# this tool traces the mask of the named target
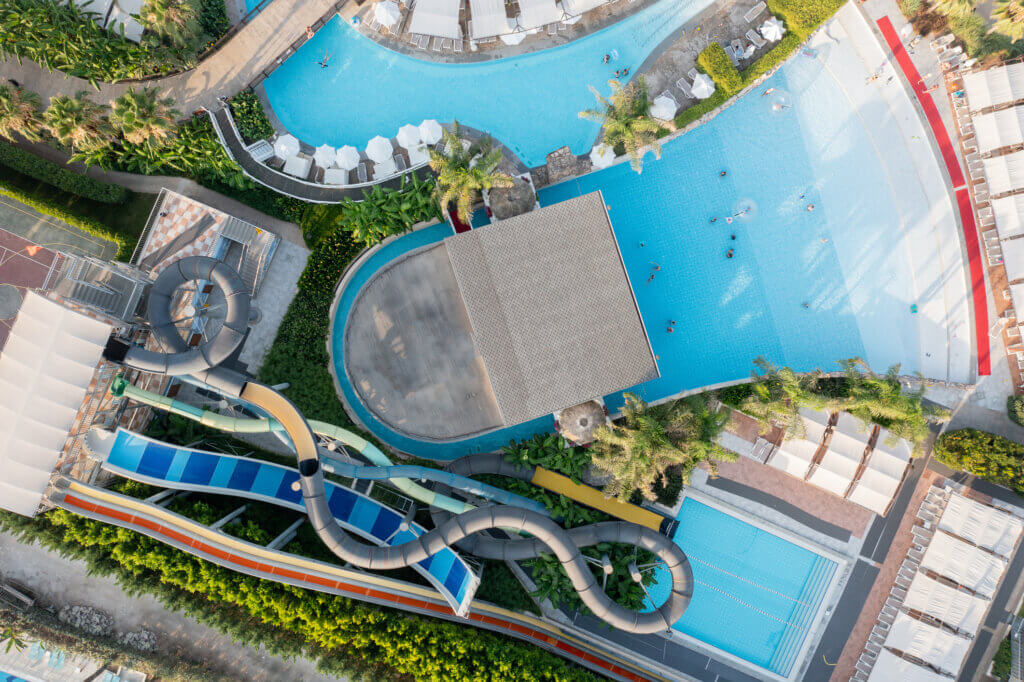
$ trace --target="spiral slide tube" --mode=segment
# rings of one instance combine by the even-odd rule
[[[416,465],[395,465],[374,445],[356,434],[331,424],[309,419],[310,427],[316,434],[340,441],[356,450],[378,466],[359,466],[333,458],[323,464],[326,472],[348,477],[371,480],[386,480],[407,495],[426,504],[454,514],[460,514],[475,508],[475,506],[416,484],[411,479],[432,480],[504,504],[530,509],[547,515],[546,509],[542,504],[513,493],[448,472]],[[285,430],[278,420],[230,417],[139,388],[119,377],[111,383],[111,393],[196,421],[206,426],[230,433],[265,433]],[[329,459],[322,454],[322,459]]]
[[[506,528],[528,533],[549,549],[559,560],[585,605],[597,616],[616,628],[635,633],[652,633],[666,630],[683,615],[692,596],[693,574],[685,553],[667,538],[647,528],[626,524],[617,533],[621,541],[633,543],[656,554],[671,574],[673,582],[672,590],[665,603],[652,612],[638,613],[616,603],[602,591],[570,534],[545,516],[533,511],[505,506],[479,508],[461,514],[414,540],[397,546],[373,547],[359,542],[340,528],[333,517],[326,498],[324,482],[313,432],[293,404],[281,394],[262,384],[250,382],[243,387],[241,398],[265,410],[283,425],[296,450],[302,495],[311,524],[321,539],[337,556],[358,567],[373,570],[386,570],[404,567],[423,560],[473,534],[496,528]],[[502,559],[508,550],[503,547],[500,555],[482,557]]]

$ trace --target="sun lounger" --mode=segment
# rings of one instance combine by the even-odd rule
[[[298,154],[286,160],[283,170],[284,173],[303,179],[305,179],[309,174],[310,169],[312,165],[312,159],[306,155]]]
[[[558,23],[552,23],[547,26],[547,35],[552,36],[556,36],[558,28]]]
[[[738,66],[739,62],[739,57],[735,52],[732,46],[727,44],[723,46],[725,52],[734,66]]]
[[[391,177],[397,174],[397,167],[394,159],[389,159],[382,163],[374,164],[373,179],[376,181]]]
[[[756,31],[752,30],[748,30],[745,35],[758,49],[764,47],[767,43]]]
[[[361,162],[357,168],[357,178],[360,183],[366,183],[368,180],[367,162]]]
[[[442,50],[446,51],[452,49],[453,39],[444,39],[442,42]]]
[[[344,185],[349,184],[349,180],[350,172],[346,170],[338,168],[330,168],[325,170],[324,176],[323,180],[324,184],[333,185]]]
[[[691,83],[695,81],[699,74],[699,71],[695,68],[691,68],[687,73],[688,78]]]
[[[404,156],[400,155],[395,155],[393,160],[398,171],[401,172],[407,170],[407,166],[406,161]]]
[[[766,9],[766,2],[759,2],[744,15],[744,20],[746,23],[750,23],[760,15],[760,13]]]
[[[435,37],[433,40],[432,51],[437,52],[441,52],[441,47],[443,40],[439,37]]]
[[[422,35],[419,40],[418,47],[421,49],[425,50],[428,48],[430,40],[430,36]]]
[[[463,53],[463,39],[455,39],[453,44],[453,48],[455,53],[459,54]]]
[[[686,98],[693,99],[693,96],[690,84],[686,78],[681,78],[676,81],[676,85]]]

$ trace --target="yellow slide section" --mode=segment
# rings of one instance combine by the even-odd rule
[[[538,466],[530,482],[535,485],[563,495],[582,504],[604,512],[616,518],[644,526],[659,532],[665,517],[614,497],[606,497],[601,491],[589,486],[576,483],[567,477],[550,471]]]

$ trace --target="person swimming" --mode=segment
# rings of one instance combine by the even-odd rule
[[[734,255],[734,250],[731,248],[727,250],[726,257],[731,259]]]

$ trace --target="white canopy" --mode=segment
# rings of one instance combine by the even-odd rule
[[[925,613],[954,628],[964,632],[977,632],[980,627],[982,619],[989,605],[989,601],[952,588],[919,572],[915,576],[903,603],[907,608]]]
[[[300,152],[300,142],[292,135],[287,133],[278,137],[274,144],[274,150],[275,154],[278,158],[287,159],[294,156]]]
[[[614,161],[615,157],[615,153],[612,147],[603,143],[592,148],[589,156],[593,166],[596,169],[601,169],[610,166]]]
[[[468,0],[471,12],[471,38],[476,39],[503,35],[516,29],[514,23],[507,18],[504,0]]]
[[[867,682],[950,682],[950,678],[939,674],[929,669],[902,658],[884,648],[879,653]]]
[[[432,145],[436,144],[442,139],[443,133],[442,127],[435,119],[426,119],[419,125],[419,129],[422,142],[428,145]]]
[[[1024,98],[1024,63],[1018,63],[995,67],[982,71],[978,71],[966,74],[963,78],[964,86],[971,111],[977,111],[990,107],[1010,103]]]
[[[377,21],[382,24],[389,27],[393,26],[401,17],[401,13],[397,4],[392,0],[383,0],[375,4],[374,11],[374,16]]]
[[[1024,284],[1013,284],[1009,285],[1012,299],[1015,310],[1024,310]]]
[[[1003,261],[1009,282],[1024,278],[1024,238],[1016,238],[1001,241],[1000,244],[1003,256]]]
[[[399,145],[407,150],[420,144],[421,140],[420,130],[418,126],[407,124],[401,127],[398,132],[396,138]]]
[[[694,80],[691,90],[694,96],[700,99],[705,99],[711,96],[715,90],[715,85],[713,80],[706,74],[699,72],[697,76]]]
[[[866,446],[873,429],[873,425],[865,422],[851,414],[847,412],[839,412],[835,428],[836,431],[844,434],[862,442]]]
[[[32,291],[27,291],[0,357],[0,507],[29,517],[35,514],[87,391],[111,330],[110,325],[64,307]]]
[[[518,45],[524,41],[528,34],[525,30],[519,30],[512,33],[508,33],[500,35],[500,40],[507,45]]]
[[[834,452],[854,462],[858,467],[862,460],[867,444],[867,439],[857,439],[836,430],[832,433],[828,447],[829,452]]]
[[[988,180],[990,195],[994,196],[1024,187],[1024,151],[1019,151],[1006,155],[983,159],[983,164],[985,175]]]
[[[970,647],[971,640],[954,635],[942,629],[915,619],[903,612],[899,612],[889,631],[885,641],[885,645],[916,657],[955,676],[959,671]]]
[[[336,152],[335,148],[327,144],[323,144],[315,149],[313,156],[313,159],[317,165],[325,168],[330,166],[334,161],[336,157]]]
[[[417,0],[414,6],[408,28],[408,32],[448,38],[461,38],[462,34],[459,24],[459,12],[460,0]]]
[[[991,598],[1006,567],[1005,561],[964,541],[938,531],[933,537],[921,562],[921,566],[947,578],[983,596]]]
[[[1024,143],[1024,106],[1018,106],[989,113],[973,115],[973,121],[977,139],[979,153],[985,154],[1000,148]]]
[[[383,163],[391,159],[393,151],[393,147],[389,139],[380,136],[376,136],[369,141],[366,149],[366,153],[369,158],[376,163]]]
[[[785,32],[785,27],[782,21],[773,15],[760,26],[760,31],[765,40],[773,42],[780,40]]]
[[[1010,557],[1022,530],[1021,519],[1005,512],[955,493],[950,496],[939,522],[939,528],[952,534],[969,540],[974,544],[1004,557]]]
[[[807,479],[807,481],[841,497],[845,497],[848,488],[852,480],[852,475],[847,475],[830,468],[829,457],[833,453],[827,452],[822,462]]]
[[[517,18],[517,22],[522,29],[529,30],[535,29],[561,20],[563,16],[562,9],[555,0],[519,0],[520,13]]]
[[[563,0],[562,4],[565,12],[571,15],[578,15],[602,5],[610,0]]]
[[[129,40],[138,43],[140,42],[144,31],[142,24],[126,10],[114,3],[111,7],[107,20],[106,28],[120,36],[123,27],[124,37]]]
[[[806,476],[812,460],[819,447],[819,443],[799,438],[794,438],[784,441],[767,463],[770,466],[802,479]]]
[[[1024,193],[996,199],[991,202],[998,234],[1001,239],[1024,235]]]
[[[908,441],[904,439],[895,437],[891,432],[884,428],[880,428],[873,452],[872,458],[879,453],[883,453],[889,457],[894,458],[905,464],[909,462],[913,455],[913,451],[912,447]]]
[[[677,102],[672,98],[665,96],[659,96],[654,99],[650,109],[650,114],[653,118],[665,121],[672,120],[677,112],[678,106]]]
[[[346,145],[337,150],[335,158],[335,164],[338,168],[346,170],[353,170],[359,165],[360,155],[356,148],[350,145]]]
[[[870,485],[864,482],[863,477],[855,485],[847,500],[866,508],[874,512],[879,515],[884,515],[886,512],[892,499],[892,494],[887,495],[877,490]]]

